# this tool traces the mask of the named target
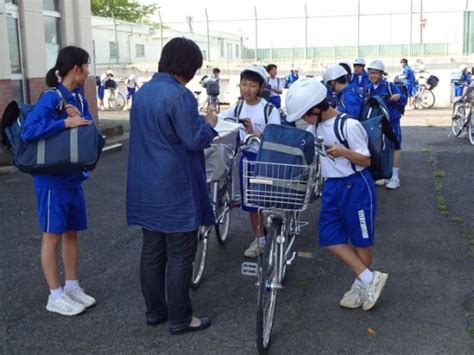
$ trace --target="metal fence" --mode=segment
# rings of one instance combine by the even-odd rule
[[[375,57],[426,56],[441,56],[466,55],[474,53],[473,37],[474,17],[469,0],[452,0],[443,3],[419,0],[399,0],[395,2],[368,0],[340,0],[336,2],[313,2],[304,4],[289,15],[281,16],[270,16],[266,13],[267,9],[257,11],[256,5],[246,13],[254,15],[244,18],[232,17],[231,10],[228,18],[212,18],[206,9],[192,17],[187,17],[187,21],[167,22],[165,17],[160,16],[164,24],[176,29],[191,30],[197,33],[207,34],[219,32],[241,35],[241,58],[249,60],[302,60],[340,58],[351,58],[359,56]],[[293,40],[284,40],[290,33]],[[275,35],[269,37],[269,32]],[[344,36],[339,35],[344,32]]]

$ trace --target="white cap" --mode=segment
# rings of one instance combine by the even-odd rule
[[[303,117],[303,116],[308,110],[322,102],[327,97],[327,88],[320,82],[310,78],[302,78],[293,83],[288,90],[285,103],[286,107],[287,115],[286,121],[293,122]]]
[[[107,70],[106,74],[109,75],[110,75],[114,76],[114,72],[111,70]]]
[[[361,57],[359,57],[355,59],[353,63],[353,65],[361,65],[365,66],[366,64],[365,59]]]
[[[264,81],[267,80],[268,76],[268,74],[266,70],[262,65],[252,64],[253,65],[249,65],[244,68],[241,73],[248,71],[253,72],[261,76]]]
[[[325,85],[326,84],[330,81],[337,79],[348,74],[346,70],[340,65],[336,64],[331,66],[326,69],[323,75],[323,80]]]
[[[377,60],[373,60],[367,67],[367,69],[372,69],[382,71],[384,74],[385,72],[385,67],[384,63],[380,60],[376,59]]]

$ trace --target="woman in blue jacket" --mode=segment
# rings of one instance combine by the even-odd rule
[[[81,185],[88,176],[86,172],[73,172],[57,174],[37,174],[33,176],[36,195],[39,222],[42,232],[41,261],[43,272],[50,290],[46,310],[68,316],[77,315],[96,303],[95,299],[85,293],[79,285],[78,276],[78,231],[87,230],[86,208],[84,194]],[[93,121],[86,101],[78,89],[84,85],[89,75],[89,54],[81,48],[71,46],[61,49],[54,67],[49,70],[46,76],[46,83],[51,89],[42,94],[32,112],[27,115],[20,137],[25,141],[36,141],[56,134],[62,130],[91,124]],[[61,288],[57,264],[57,249],[61,243],[65,273],[65,288]]]
[[[384,101],[389,111],[390,125],[398,140],[398,144],[395,148],[392,178],[389,180],[382,179],[376,181],[376,185],[383,186],[385,185],[387,189],[393,190],[400,188],[399,170],[400,166],[402,135],[400,121],[402,115],[400,108],[400,104],[406,104],[406,97],[400,93],[399,89],[394,83],[390,83],[383,79],[383,75],[385,74],[385,66],[383,62],[379,60],[373,60],[368,66],[369,79],[371,83],[367,89],[367,93],[370,97],[375,96],[380,96]]]
[[[170,333],[175,334],[205,329],[211,325],[210,319],[193,317],[194,312],[189,294],[192,274],[192,264],[196,253],[198,228],[202,225],[213,225],[215,221],[207,189],[204,156],[204,149],[208,147],[217,133],[213,128],[217,123],[216,112],[210,112],[204,120],[199,116],[196,98],[185,86],[194,76],[197,69],[201,67],[203,59],[200,49],[193,41],[183,38],[174,38],[164,46],[159,63],[158,72],[136,93],[130,114],[130,134],[127,187],[127,221],[129,225],[140,225],[143,230],[143,241],[141,257],[141,286],[146,305],[146,323],[153,326],[170,320]]]

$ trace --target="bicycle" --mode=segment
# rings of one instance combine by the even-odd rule
[[[451,127],[451,133],[455,135],[455,137],[460,137],[464,129],[467,133],[471,145],[474,145],[474,122],[472,118],[473,111],[474,93],[474,86],[470,86],[466,84],[462,84],[465,88],[463,95],[459,99],[455,101],[453,105]]]
[[[301,228],[309,223],[299,221],[299,213],[306,209],[310,203],[319,198],[321,194],[323,183],[320,166],[320,156],[327,156],[325,150],[322,138],[318,137],[316,141],[316,159],[310,166],[302,165],[275,164],[273,163],[244,161],[243,178],[249,182],[248,186],[244,185],[244,200],[247,205],[258,208],[265,213],[268,232],[265,238],[265,244],[259,255],[258,263],[246,262],[242,263],[242,274],[249,276],[257,276],[258,293],[257,298],[257,317],[256,322],[257,346],[259,353],[265,353],[269,350],[276,308],[276,300],[278,291],[282,289],[288,266],[292,264],[296,257],[314,258],[311,253],[296,252],[292,250],[295,240],[301,233]],[[270,171],[279,178],[268,177],[261,173]],[[292,176],[296,178],[286,179]]]
[[[238,153],[238,147],[235,148],[227,144],[212,144],[211,147],[205,150],[206,164],[206,176],[212,207],[216,220],[214,225],[200,227],[198,233],[198,245],[193,265],[193,271],[191,283],[191,287],[195,289],[201,284],[207,263],[207,255],[209,238],[213,230],[220,245],[224,245],[228,239],[230,227],[232,209],[240,206],[240,203],[234,199],[234,188],[232,175],[235,167],[235,159]],[[230,120],[228,118],[223,120]]]
[[[419,80],[417,83],[416,93],[414,97],[414,108],[419,109],[430,108],[434,106],[435,102],[435,96],[432,90],[439,84],[439,80],[435,75],[430,75],[426,80],[424,84],[419,84]],[[424,79],[425,77],[420,76],[420,79]]]
[[[125,106],[126,101],[124,95],[117,89],[119,88],[109,88],[107,89],[106,89],[108,93],[107,97],[107,101],[108,109],[111,110],[122,110]]]

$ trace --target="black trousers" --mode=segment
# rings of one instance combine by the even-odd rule
[[[146,318],[151,321],[162,320],[168,316],[171,326],[182,326],[187,325],[192,321],[193,309],[189,293],[192,275],[192,265],[197,247],[197,231],[178,233],[165,233],[150,231],[143,229],[143,240],[140,267],[142,292],[146,305]]]

